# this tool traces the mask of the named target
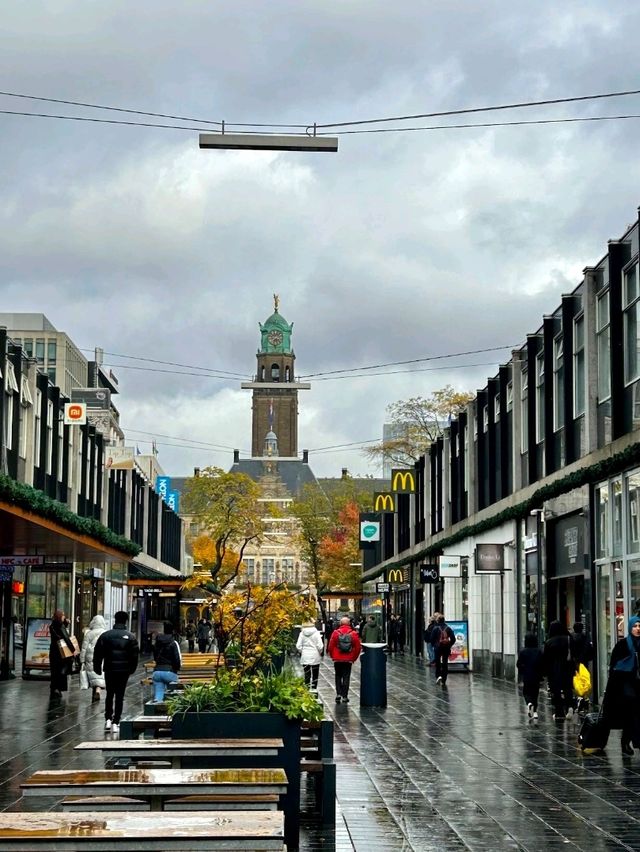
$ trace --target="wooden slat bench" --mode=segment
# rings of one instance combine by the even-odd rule
[[[108,758],[127,758],[138,765],[142,761],[160,760],[164,761],[169,760],[174,768],[180,768],[184,758],[210,758],[209,765],[214,767],[216,758],[227,757],[237,757],[248,758],[270,756],[276,756],[283,745],[282,738],[259,738],[254,739],[180,740],[175,739],[109,740],[83,742],[75,746],[76,751],[100,751]]]
[[[210,794],[217,795],[239,795],[259,793],[278,795],[285,795],[287,788],[287,778],[283,769],[273,768],[269,769],[212,769],[190,770],[158,769],[56,770],[35,772],[20,785],[24,796],[64,797],[69,796],[123,796],[150,801],[151,810],[161,811],[166,800],[184,796]]]
[[[282,852],[284,841],[284,817],[280,811],[223,811],[215,813],[156,813],[150,814],[130,813],[92,813],[72,814],[48,812],[42,813],[0,813],[0,848],[5,852],[137,852],[203,852],[214,850],[252,850],[256,852],[275,850]]]
[[[139,715],[135,717],[127,719],[122,719],[120,723],[120,736],[124,739],[129,740],[142,733],[146,736],[153,737],[170,737],[171,733],[171,717],[164,715]]]

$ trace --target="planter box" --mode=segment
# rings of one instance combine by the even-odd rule
[[[176,714],[172,720],[172,738],[177,739],[258,738],[282,738],[284,748],[274,757],[221,758],[216,760],[216,767],[227,768],[264,768],[281,767],[285,769],[288,782],[287,793],[283,798],[283,809],[285,816],[285,840],[288,850],[297,850],[299,846],[300,783],[300,722],[288,720],[282,713],[220,713],[205,712],[197,713]],[[187,768],[200,768],[207,765],[194,757],[191,761],[184,760],[182,765]]]

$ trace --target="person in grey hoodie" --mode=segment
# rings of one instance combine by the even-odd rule
[[[303,666],[305,683],[309,687],[311,692],[317,692],[317,687],[320,663],[324,650],[324,646],[322,636],[315,626],[314,622],[307,622],[303,626],[298,638],[296,647],[301,656],[301,662]]]
[[[88,685],[92,690],[92,701],[100,701],[100,690],[106,688],[104,676],[96,674],[93,661],[95,645],[100,635],[106,631],[107,625],[104,617],[100,615],[95,615],[91,621],[87,630],[84,635],[79,658],[81,667],[86,672],[88,679]]]

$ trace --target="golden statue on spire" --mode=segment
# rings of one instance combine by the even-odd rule
[[[273,295],[275,312],[277,313],[279,309],[279,304],[280,298],[278,294],[274,293]]]

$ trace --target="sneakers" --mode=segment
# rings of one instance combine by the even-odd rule
[[[532,718],[535,720],[537,720],[539,717],[537,710],[535,710],[534,709]]]
[[[335,701],[336,704],[340,704],[341,702],[341,696],[337,695],[339,696],[336,696]]]
[[[117,723],[113,723],[111,727],[111,733],[114,734],[119,734],[119,724]]]
[[[574,711],[573,707],[569,707],[567,710],[567,715],[566,713],[567,718],[572,718],[574,713]]]
[[[530,701],[527,706],[527,710],[529,718],[533,718],[534,710],[533,704]]]
[[[106,731],[111,731],[112,729],[112,721],[111,719],[107,719],[105,720],[104,729]]]
[[[443,682],[443,680],[441,676],[438,676],[436,679],[435,683],[438,684]]]
[[[343,697],[342,699],[342,703],[349,703],[349,698],[347,697]]]

